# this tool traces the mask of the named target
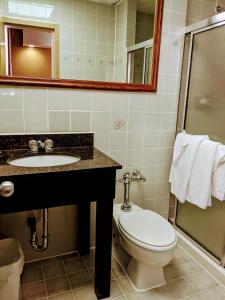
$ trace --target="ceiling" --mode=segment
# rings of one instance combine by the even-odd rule
[[[137,10],[143,12],[154,14],[155,12],[155,4],[156,0],[137,0]],[[90,0],[88,1],[100,3],[108,5],[115,5],[121,1],[119,0]],[[131,1],[133,0],[129,0]]]

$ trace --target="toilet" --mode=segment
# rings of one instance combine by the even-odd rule
[[[121,204],[114,205],[113,214],[113,228],[114,246],[115,254],[134,287],[138,291],[145,291],[165,284],[164,272],[163,268],[173,259],[175,250],[177,243],[177,238],[175,230],[167,220],[158,214],[150,210],[143,209],[133,204],[131,212],[121,212]],[[129,254],[129,261],[127,258]]]

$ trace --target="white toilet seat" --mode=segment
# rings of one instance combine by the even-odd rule
[[[171,249],[177,244],[177,239],[175,231],[171,224],[158,214],[152,211],[148,210],[141,210],[139,211],[134,211],[120,214],[118,221],[118,226],[120,231],[130,240],[137,245],[146,249],[157,251],[166,251]]]

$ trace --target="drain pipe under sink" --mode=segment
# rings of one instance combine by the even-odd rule
[[[31,236],[30,243],[33,249],[38,252],[42,252],[46,250],[48,247],[49,240],[48,227],[48,210],[49,209],[45,208],[43,210],[43,228],[42,241],[42,245],[38,244],[38,238],[36,228],[36,219],[35,217],[31,217],[27,219],[27,222],[30,229],[30,234]]]

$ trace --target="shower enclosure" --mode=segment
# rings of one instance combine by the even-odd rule
[[[225,143],[225,44],[225,12],[192,26],[186,36],[180,96],[180,101],[178,117],[178,131],[185,129],[187,133],[194,134],[208,134],[212,140]],[[225,266],[225,201],[222,202],[214,198],[211,207],[204,210],[187,202],[182,204],[177,201],[174,220],[175,226],[190,238],[209,255],[219,263]]]
[[[152,53],[153,41],[152,39],[137,44],[128,48],[127,49],[127,56],[128,60],[127,67],[127,82],[130,83],[139,83],[148,84],[150,83],[151,75],[151,63]]]

